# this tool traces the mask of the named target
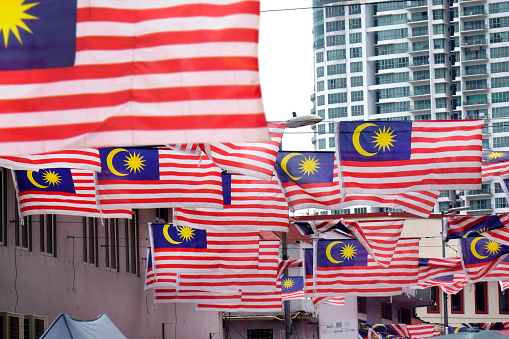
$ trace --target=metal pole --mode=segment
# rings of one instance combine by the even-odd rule
[[[285,318],[285,337],[286,339],[290,339],[291,337],[291,317],[290,300],[285,300],[283,303],[284,312]],[[288,260],[286,232],[282,232],[282,259],[284,260]],[[284,270],[283,277],[288,277],[288,270]]]
[[[444,259],[446,256],[445,250],[446,250],[445,242],[444,237],[446,233],[445,230],[445,220],[444,216],[445,214],[443,210],[441,213],[442,233],[442,255]],[[448,297],[447,293],[443,292],[442,291],[443,295],[444,315],[444,325],[446,329],[448,325]]]

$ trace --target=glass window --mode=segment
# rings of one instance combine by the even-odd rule
[[[332,119],[346,117],[347,115],[347,107],[338,107],[334,108],[329,108],[328,111],[329,119]]]
[[[361,207],[359,208],[354,208],[354,214],[368,213],[367,212],[367,208],[365,207]],[[388,319],[387,317],[386,319]]]
[[[333,17],[344,16],[345,14],[345,6],[329,6],[325,7],[325,13],[327,18]]]
[[[354,116],[359,116],[364,115],[364,106],[362,105],[358,105],[356,106],[352,106],[351,109],[351,115]]]
[[[327,36],[326,39],[327,46],[332,46],[345,45],[345,35],[333,35],[331,36]]]
[[[478,314],[484,314],[488,313],[488,297],[487,282],[478,282],[480,283],[475,283],[475,313]]]
[[[494,185],[494,189],[495,193],[504,193],[504,191],[501,185],[500,184],[500,183],[495,182]]]
[[[346,74],[346,64],[334,64],[332,65],[328,65],[327,68],[327,75],[345,74]]]
[[[350,36],[349,41],[351,44],[354,43],[361,43],[362,41],[362,33],[351,33]]]
[[[492,117],[495,118],[504,118],[509,117],[509,107],[495,107],[493,108],[492,109]]]
[[[17,211],[16,214],[16,218],[15,239],[15,243],[18,248],[30,251],[32,251],[32,216],[26,216],[21,221]]]
[[[324,91],[324,81],[320,81],[318,82],[317,83],[317,90],[318,92],[323,91]]]
[[[335,146],[335,138],[333,137],[329,137],[329,148],[334,148]]]
[[[435,99],[436,101],[436,108],[447,108],[447,98],[437,98]]]
[[[381,74],[377,76],[377,84],[387,84],[404,82],[408,82],[409,78],[409,73],[407,72],[402,72],[400,73],[395,73]]]
[[[327,22],[326,25],[326,32],[330,32],[339,31],[345,30],[345,21],[343,20],[339,20],[337,21]]]
[[[509,2],[499,2],[495,3],[489,4],[489,10],[490,14],[493,13],[500,13],[509,12]]]
[[[106,267],[112,270],[119,271],[119,267],[118,263],[119,257],[119,234],[118,219],[104,219],[105,237],[106,249],[105,247],[106,257]]]
[[[40,251],[43,253],[49,254],[56,257],[57,232],[56,225],[56,215],[39,215],[40,229]]]
[[[318,149],[325,149],[326,147],[326,139],[319,139],[318,142]]]
[[[7,245],[7,227],[6,208],[7,208],[6,204],[7,200],[6,185],[6,170],[0,168],[0,245]]]
[[[498,32],[496,33],[490,33],[490,43],[499,43],[508,42],[509,40],[509,32]]]
[[[440,313],[440,303],[439,290],[438,286],[434,286],[429,288],[429,300],[430,300],[435,303],[434,305],[430,306],[427,307],[427,313]]]
[[[337,79],[332,79],[328,80],[328,89],[333,89],[344,88],[348,87],[346,85],[346,78],[335,78]]]
[[[342,103],[347,102],[347,93],[330,93],[332,94],[328,94],[328,102],[329,104]]]
[[[350,48],[350,58],[353,58],[362,57],[362,49],[361,47],[357,47],[355,48]]]
[[[351,101],[363,101],[363,91],[352,91],[351,94]]]
[[[443,83],[437,83],[439,84],[435,84],[435,93],[446,93],[447,84]]]
[[[397,14],[393,15],[381,16],[375,17],[375,26],[384,26],[391,25],[404,24],[408,22],[408,19],[407,14]]]
[[[405,97],[409,96],[410,92],[409,87],[398,87],[396,88],[385,88],[378,90],[378,94],[380,99],[396,98],[401,97]]]
[[[385,45],[382,45],[375,47],[376,55],[384,55],[395,54],[404,53],[408,52],[408,43],[404,42],[406,43],[397,43]]]
[[[360,14],[361,12],[361,5],[357,4],[356,5],[352,5],[348,6],[349,8],[349,14],[351,15],[356,14]]]
[[[355,77],[351,77],[351,87],[356,87],[363,86],[363,76],[353,76]]]
[[[509,292],[508,290],[500,291],[500,288],[499,290],[499,313],[502,314],[509,314]]]
[[[326,128],[325,124],[319,124],[317,130],[318,128],[318,134],[321,135],[325,134],[326,133],[325,126]]]
[[[331,50],[327,51],[327,61],[340,60],[344,60],[346,57],[346,50],[344,49],[337,49],[335,50]]]
[[[362,61],[360,62],[351,62],[350,65],[350,72],[354,73],[357,72],[362,72],[363,70],[363,66]]]
[[[379,41],[383,41],[390,40],[407,38],[408,36],[408,29],[406,28],[399,28],[401,29],[396,29],[384,30],[376,32],[375,31],[376,40]]]
[[[509,70],[509,62],[499,62],[497,63],[491,63],[491,73],[495,73],[508,72]]]
[[[500,198],[495,198],[495,208],[506,208],[508,207],[508,203],[506,198],[504,197]]]
[[[433,10],[433,20],[440,20],[444,18],[444,10],[442,9],[436,9],[438,10]]]
[[[433,27],[433,34],[444,34],[445,30],[445,25],[443,24],[434,24]]]
[[[497,92],[495,93],[491,93],[492,101],[492,103],[508,102],[509,100],[509,92]]]
[[[325,60],[323,59],[324,55],[323,52],[319,52],[317,53],[316,54],[316,62],[319,63],[323,62]]]
[[[494,58],[509,57],[509,47],[499,47],[495,48],[490,48],[490,59]]]
[[[139,276],[140,272],[139,265],[139,228],[137,215],[137,211],[133,210],[132,220],[125,219],[125,230],[126,252],[126,272],[130,274]]]
[[[322,66],[318,67],[317,67],[316,71],[317,77],[323,77],[324,75],[324,67]]]
[[[325,105],[325,99],[324,95],[319,95],[321,96],[317,96],[317,106],[321,106]]]
[[[461,291],[455,294],[451,295],[451,313],[454,314],[463,314],[464,312],[464,294],[462,289]]]
[[[412,35],[413,37],[420,36],[428,35],[428,28],[427,26],[423,26],[421,27],[416,27],[412,28]]]
[[[443,53],[439,54],[434,54],[434,60],[435,64],[445,64],[446,56],[446,54],[442,54]]]
[[[361,18],[357,18],[353,19],[350,19],[349,22],[349,29],[358,29],[362,27],[361,20]]]
[[[445,47],[445,39],[435,39],[433,40],[434,48],[435,49],[444,49]]]
[[[83,217],[83,257],[84,262],[98,267],[98,219],[89,217]]]

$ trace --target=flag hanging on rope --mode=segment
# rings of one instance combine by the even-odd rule
[[[509,214],[503,213],[504,214],[493,215],[471,216],[449,216],[445,218],[446,240],[455,239],[466,237],[476,237],[480,235],[504,245],[509,245]]]
[[[279,186],[274,178],[270,182],[242,175],[223,175],[223,193],[225,206],[223,210],[204,208],[175,208],[174,223],[179,226],[185,226],[198,229],[234,231],[238,232],[247,231],[259,231],[263,230],[287,232],[289,227],[289,214],[287,204]]]
[[[341,202],[341,189],[339,181],[338,168],[336,158],[334,152],[294,152],[280,151],[277,155],[277,160],[275,168],[281,187],[284,193],[290,209],[293,212],[297,210],[311,208],[330,209],[339,209]]]
[[[338,151],[343,182],[342,189],[344,194],[395,194],[414,191],[465,190],[481,189],[482,134],[483,120],[462,120],[460,121],[400,121],[340,122],[337,129]]]
[[[185,154],[165,148],[99,148],[103,170],[97,174],[98,190],[101,206],[139,208],[182,207],[202,207],[223,209],[223,193],[220,169],[207,159],[202,159],[197,155]]]
[[[51,168],[69,168],[87,170],[97,172],[101,172],[101,162],[98,148],[88,148],[84,149],[73,149],[35,155],[19,156],[0,156],[0,167],[7,168],[14,170],[33,170],[37,171],[42,169]]]
[[[237,0],[117,2],[61,1],[55,3],[39,2],[26,5],[21,1],[14,2],[12,13],[23,30],[4,30],[0,63],[0,154],[7,155],[37,154],[62,149],[92,147],[159,145],[168,143],[269,141],[261,97],[258,62],[259,0]]]
[[[132,213],[130,209],[124,207],[112,208],[106,206],[100,207],[97,202],[94,172],[76,169],[62,168],[47,168],[37,172],[29,170],[27,171],[19,170],[13,171],[13,178],[17,194],[20,216],[22,217],[30,215],[47,214],[58,214],[102,218],[132,218]]]
[[[156,277],[160,270],[176,273],[195,273],[193,274],[216,272],[245,273],[257,273],[259,261],[259,232],[223,232],[200,230],[187,227],[176,227],[170,224],[156,223],[150,223],[149,228],[151,246],[154,252],[153,261]]]
[[[499,151],[482,151],[482,180],[487,181],[503,179],[509,177],[509,152]]]
[[[509,246],[499,244],[497,242],[482,236],[477,236],[475,237],[469,237],[461,238],[459,244],[460,250],[460,254],[464,271],[469,283],[473,283],[482,280],[486,280],[486,276],[499,264],[506,258],[509,251]]]

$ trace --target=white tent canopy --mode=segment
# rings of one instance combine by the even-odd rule
[[[127,339],[109,318],[106,314],[100,315],[97,319],[84,321],[72,319],[68,315],[60,313],[45,333],[39,338],[42,339],[110,339]]]

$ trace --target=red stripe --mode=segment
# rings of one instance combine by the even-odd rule
[[[348,188],[376,189],[391,189],[404,188],[415,185],[445,185],[449,186],[458,185],[481,185],[481,178],[466,179],[456,178],[448,178],[444,179],[429,179],[419,180],[407,182],[392,182],[384,184],[377,184],[372,182],[370,183],[364,184],[356,182],[352,183],[345,182],[344,186]]]
[[[350,161],[342,160],[342,167],[360,167],[375,168],[380,167],[382,162],[384,167],[395,167],[395,171],[400,167],[408,165],[427,165],[443,163],[460,162],[466,162],[481,163],[482,156],[469,156],[449,157],[445,157],[433,158],[433,155],[431,153],[430,158],[426,159],[416,159],[393,161],[385,161],[381,162],[377,161]],[[449,150],[454,152],[454,149]],[[457,167],[462,166],[460,165],[456,165]]]

